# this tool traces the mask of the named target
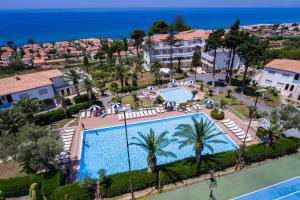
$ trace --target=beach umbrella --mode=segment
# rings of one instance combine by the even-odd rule
[[[205,103],[209,105],[213,105],[214,103],[214,101],[210,99],[205,99],[204,102]]]
[[[194,84],[194,82],[195,81],[191,80],[187,82],[190,84]]]
[[[100,110],[100,106],[96,105],[92,105],[89,109],[89,110],[94,111]]]
[[[113,105],[112,103],[112,108],[115,109],[120,109],[121,107],[121,103],[114,103]]]
[[[152,86],[149,86],[146,88],[150,91],[154,91],[156,89]]]
[[[172,80],[171,78],[170,83],[177,83],[177,80],[173,79]]]
[[[169,110],[170,110],[174,109],[175,103],[171,101],[167,101],[166,103],[165,101],[165,108]]]

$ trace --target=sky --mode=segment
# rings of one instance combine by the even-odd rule
[[[144,8],[163,7],[300,7],[300,0],[0,0],[0,9],[19,9],[42,8],[137,8],[146,7]]]

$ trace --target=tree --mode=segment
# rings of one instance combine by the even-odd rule
[[[106,95],[105,94],[105,88],[106,90],[105,86],[105,82],[101,80],[97,82],[97,87],[100,89],[101,95],[102,96]]]
[[[37,183],[32,183],[29,190],[29,200],[43,200],[43,197],[41,193],[39,184]]]
[[[149,33],[156,34],[167,34],[169,29],[169,28],[168,24],[164,21],[163,20],[159,20],[159,21],[154,22],[149,30]]]
[[[88,78],[85,78],[83,81],[83,87],[84,87],[86,91],[88,96],[88,100],[90,105],[93,103],[92,100],[93,93],[92,89],[94,86],[94,85],[93,81]]]
[[[145,49],[149,52],[150,64],[151,66],[152,60],[152,52],[154,49],[154,42],[152,40],[152,35],[149,33],[145,42]]]
[[[120,66],[121,65],[123,65],[123,63],[121,55],[121,51],[124,50],[123,42],[120,40],[117,40],[113,41],[113,42],[111,47],[113,52],[117,52],[119,61]]]
[[[196,48],[193,54],[192,61],[192,67],[194,67],[195,79],[196,82],[197,68],[199,66],[201,66],[201,57],[202,57],[201,53],[201,49],[200,47],[196,47]]]
[[[177,70],[176,71],[177,73],[181,73],[181,62],[183,59],[183,57],[179,56],[177,58],[178,63],[177,64]]]
[[[118,85],[116,82],[112,82],[109,87],[109,90],[114,93],[118,94],[119,90]]]
[[[81,78],[81,76],[79,72],[80,71],[73,70],[75,69],[70,69],[65,75],[65,79],[68,81],[72,82],[76,90],[77,94],[77,96],[80,96],[79,89],[79,82]]]
[[[100,195],[96,195],[96,198],[100,198],[100,200],[102,200],[103,199],[102,186],[103,185],[107,182],[106,170],[102,169],[101,168],[98,172],[99,178],[98,176],[97,187],[97,194],[98,194]]]
[[[121,88],[123,91],[124,87],[124,80],[125,74],[126,74],[128,69],[122,65],[116,65],[114,69],[116,77],[116,79],[120,81],[121,85]]]
[[[132,92],[132,96],[135,106],[136,110],[138,108],[139,104],[139,99],[136,92]]]
[[[17,109],[13,107],[14,108],[4,110],[0,110],[0,136],[10,135],[17,136],[17,133],[21,127],[25,124],[25,120],[23,116],[21,115],[20,114]]]
[[[225,33],[224,46],[229,49],[229,57],[228,68],[226,74],[226,79],[229,85],[231,85],[231,77],[232,79],[234,61],[237,51],[237,49],[242,42],[241,37],[241,35],[239,31],[240,24],[240,20],[238,18],[230,28],[229,32],[226,35]]]
[[[11,49],[13,47],[14,43],[14,41],[10,41],[12,40],[8,41],[7,40],[7,44]]]
[[[142,44],[143,40],[145,36],[145,35],[144,31],[140,29],[138,29],[134,30],[131,34],[131,39],[135,40],[134,41],[134,44],[136,48],[138,60],[138,67],[141,68],[141,66],[140,59],[141,59],[140,55],[140,51],[139,51]]]
[[[63,145],[61,139],[58,134],[54,133],[47,128],[33,125],[24,125],[20,130],[18,138],[17,155],[16,153],[17,161],[23,165],[24,170],[28,173],[34,173],[39,170],[43,170],[45,169],[50,171],[54,169],[55,163],[54,157],[60,153],[63,149]]]
[[[0,200],[5,200],[6,199],[2,190],[0,190]]]
[[[123,44],[123,49],[125,52],[126,62],[128,62],[128,53],[129,47],[128,49],[129,44],[128,46],[128,41],[126,37],[124,37],[122,38]]]
[[[64,96],[66,95],[60,95],[59,97],[58,95],[58,99],[61,103],[61,106],[64,112],[65,116],[65,117],[69,117],[68,108],[67,110],[68,103],[68,99]]]
[[[281,136],[281,131],[282,131],[280,127],[280,124],[278,123],[274,123],[276,124],[270,124],[269,126],[265,127],[263,127],[263,134],[266,138],[269,145],[272,145],[274,142],[275,138],[277,138]]]
[[[216,63],[217,49],[223,45],[223,39],[224,33],[225,33],[223,29],[219,29],[217,30],[212,32],[209,36],[206,42],[205,51],[213,51],[214,60],[213,61],[213,81],[212,86],[215,87],[215,71]]]
[[[178,47],[180,46],[179,42],[182,40],[177,39],[175,35],[174,29],[172,28],[170,28],[170,31],[168,37],[163,41],[167,43],[170,48],[170,66],[171,74],[171,78],[173,78],[173,49],[174,47]]]
[[[138,79],[138,75],[135,73],[133,73],[132,76],[132,86],[137,87],[138,85],[138,81],[137,83]]]
[[[196,96],[198,92],[197,90],[193,90],[192,93],[192,97],[191,101],[193,101]]]
[[[34,121],[34,114],[38,111],[40,104],[40,102],[36,99],[32,98],[28,96],[24,96],[26,97],[22,97],[19,101],[15,103],[15,107],[20,113],[29,123],[33,123]]]
[[[28,43],[32,45],[35,43],[34,39],[30,39],[32,38],[28,39]]]
[[[156,167],[157,159],[156,155],[168,157],[174,157],[175,159],[176,155],[174,153],[167,151],[163,149],[176,140],[174,139],[170,139],[166,138],[167,133],[168,135],[168,131],[163,132],[157,136],[156,137],[154,131],[151,127],[149,134],[146,135],[142,134],[144,133],[138,132],[139,138],[135,137],[131,138],[135,141],[130,144],[131,145],[135,145],[142,148],[144,150],[148,153],[147,159],[148,167],[148,171],[149,173],[153,173],[156,171]]]
[[[201,154],[205,147],[206,149],[212,153],[214,152],[213,144],[216,143],[226,143],[226,142],[215,137],[224,134],[220,132],[216,133],[215,132],[216,130],[213,122],[209,120],[206,120],[202,118],[201,118],[199,122],[195,117],[192,117],[193,125],[187,124],[181,124],[176,127],[176,131],[173,135],[174,137],[178,137],[182,139],[178,142],[180,143],[179,149],[189,145],[193,145],[193,148],[195,152],[195,155],[197,163],[199,163],[201,159]]]
[[[83,63],[85,68],[88,74],[89,72],[89,61],[87,55],[84,55],[84,58]]]
[[[244,61],[245,66],[244,70],[242,87],[241,92],[243,94],[245,90],[246,86],[246,81],[247,77],[248,69],[251,66],[257,65],[261,63],[265,57],[265,54],[268,47],[268,41],[262,40],[258,38],[258,37],[254,35],[250,35],[249,33],[245,32],[241,32],[241,38],[242,38],[244,42],[239,46],[237,50],[240,56]]]
[[[103,63],[103,59],[105,59],[105,53],[101,48],[95,55],[94,57],[95,59],[99,59],[101,67],[102,67]]]
[[[177,15],[175,19],[174,26],[174,30],[178,32],[184,31],[191,30],[191,27],[185,24],[184,18],[180,15]]]

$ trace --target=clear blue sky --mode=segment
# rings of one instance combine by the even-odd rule
[[[300,0],[0,0],[0,9],[8,9],[31,8],[117,8],[140,7],[300,7]]]

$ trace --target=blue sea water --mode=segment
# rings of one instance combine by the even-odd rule
[[[159,9],[149,8],[141,9],[62,9],[40,10],[0,10],[1,27],[0,30],[0,45],[5,45],[7,40],[13,40],[18,46],[26,43],[28,38],[33,38],[37,42],[49,42],[62,40],[83,38],[92,37],[106,37],[119,38],[123,36],[129,36],[131,31],[137,28],[148,30],[153,21],[162,19],[168,22],[172,22],[177,14],[181,14],[192,28],[211,29],[228,27],[236,18],[240,18],[243,25],[266,23],[300,22],[300,8],[174,8],[170,9],[164,8]]]
[[[121,172],[128,171],[128,167],[126,145],[124,126],[123,125],[109,128],[105,128],[94,130],[85,131],[83,137],[87,144],[83,144],[82,149],[80,164],[79,180],[83,179],[84,175],[88,175],[89,177],[96,178],[98,170],[102,168],[106,170],[108,174],[113,174]],[[170,132],[165,136],[170,139],[176,130],[174,129],[180,124],[192,124],[191,115],[177,117],[145,122],[128,125],[128,133],[129,143],[133,142],[132,137],[138,137],[138,131],[147,135],[152,127],[156,135],[166,131]],[[176,158],[160,156],[157,156],[157,163],[162,164],[171,162],[194,156],[193,146],[191,145],[178,150],[179,144],[176,142],[165,147],[165,151],[170,151],[176,154]],[[142,169],[147,167],[147,152],[135,145],[130,145],[130,153],[132,168],[134,170]],[[237,147],[224,133],[213,138],[227,142],[225,143],[213,143],[214,153],[216,153],[238,149]],[[207,116],[203,114],[193,114],[199,121],[201,117],[207,120]],[[207,148],[204,148],[203,154],[210,153]],[[221,132],[216,126],[213,133]]]

